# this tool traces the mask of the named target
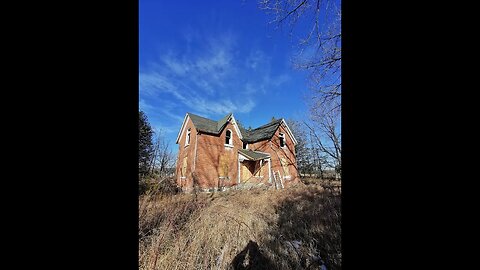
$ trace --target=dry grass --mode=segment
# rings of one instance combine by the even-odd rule
[[[140,269],[318,269],[322,258],[328,269],[341,269],[340,230],[340,197],[316,185],[311,185],[282,190],[248,190],[214,193],[165,195],[167,194],[145,195],[140,197],[139,252]]]

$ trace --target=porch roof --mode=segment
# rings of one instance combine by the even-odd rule
[[[269,154],[256,151],[254,151],[247,149],[240,149],[237,151],[246,157],[250,160],[256,161],[258,160],[270,158],[270,156]]]

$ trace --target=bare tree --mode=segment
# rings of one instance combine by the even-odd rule
[[[150,164],[150,168],[152,175],[156,170],[161,176],[165,176],[168,173],[170,168],[172,168],[175,158],[168,142],[164,139],[164,135],[161,130],[157,132],[156,137],[154,143],[154,153],[151,160]]]
[[[314,138],[313,143],[317,146],[319,151],[325,154],[325,158],[323,160],[325,165],[331,168],[335,169],[336,174],[336,178],[339,178],[341,173],[341,134],[338,129],[337,120],[331,115],[327,115],[321,120],[323,121],[315,122],[317,129],[305,122],[304,123],[310,131],[313,138]]]
[[[313,93],[310,106],[317,109],[321,108],[324,113],[329,113],[338,114],[341,108],[341,12],[341,5],[339,0],[259,0],[259,7],[274,18],[269,22],[279,27],[286,26],[290,29],[290,35],[298,38],[299,53],[294,60],[294,67],[309,71],[312,92]],[[304,31],[296,26],[307,25],[307,31]]]
[[[311,161],[308,141],[307,138],[307,134],[306,129],[303,123],[297,120],[291,119],[287,119],[286,122],[289,127],[297,140],[297,144],[295,146],[295,152],[297,165],[297,169],[301,176],[312,170],[311,169]]]
[[[298,37],[299,52],[293,61],[295,68],[309,71],[311,92],[307,99],[310,110],[310,117],[312,121],[310,125],[304,122],[310,131],[314,139],[312,145],[312,155],[315,165],[322,173],[323,165],[334,168],[339,176],[341,169],[341,135],[340,131],[341,99],[342,86],[341,81],[341,0],[259,0],[260,8],[274,18],[269,22],[279,27],[285,26],[289,28],[291,37]],[[305,32],[301,29],[299,25],[307,27]]]

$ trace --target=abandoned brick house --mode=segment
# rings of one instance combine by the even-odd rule
[[[237,123],[232,112],[217,122],[191,113],[187,113],[177,137],[176,142],[179,146],[177,165],[176,169],[177,183],[184,191],[191,191],[195,186],[204,191],[221,190],[228,188],[257,185],[264,185],[279,188],[283,188],[299,181],[296,165],[296,159],[294,145],[298,143],[284,119],[274,120],[269,123],[254,129],[247,130]]]

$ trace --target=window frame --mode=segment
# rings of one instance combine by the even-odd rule
[[[279,133],[279,146],[282,148],[286,148],[286,137],[284,133]],[[282,143],[283,141],[283,145],[282,147]]]
[[[225,144],[223,145],[233,147],[233,134],[232,130],[228,129],[227,128],[225,135]],[[227,137],[228,132],[230,132],[230,137]],[[226,138],[227,139],[228,138],[229,139],[227,144]]]
[[[187,131],[185,141],[185,147],[189,146],[190,145],[191,133],[191,129],[190,127]]]

